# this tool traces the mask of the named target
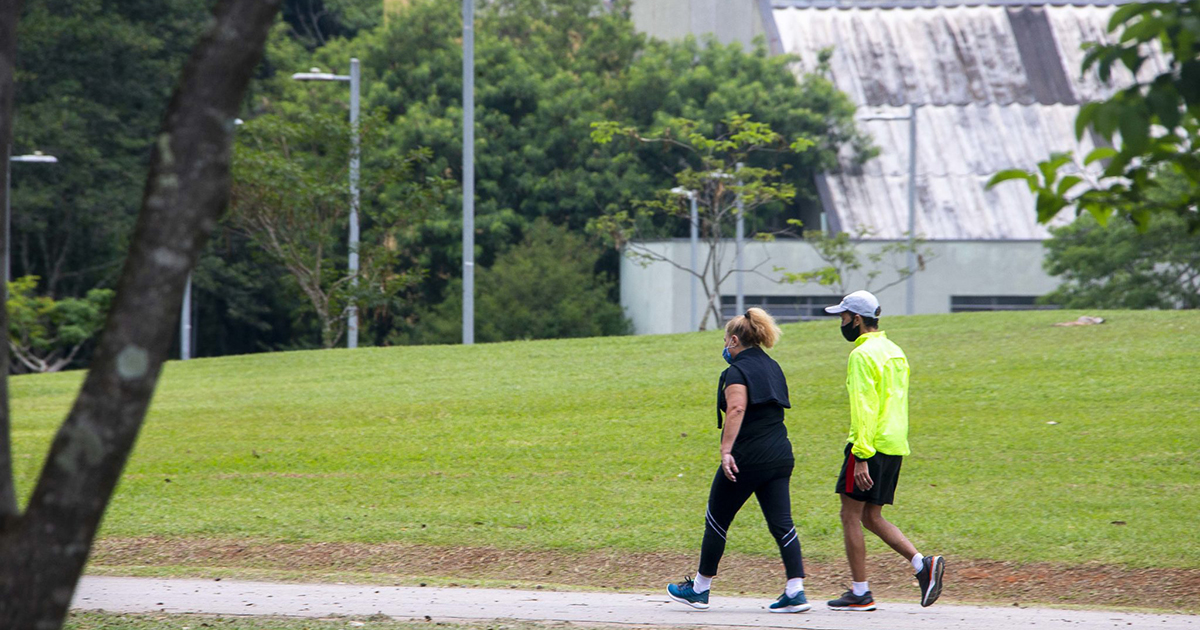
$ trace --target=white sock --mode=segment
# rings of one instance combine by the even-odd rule
[[[700,593],[710,590],[712,577],[705,577],[697,573],[694,579],[694,584],[693,589],[696,593]]]
[[[920,553],[916,553],[911,560],[912,566],[915,572],[920,572],[923,567],[923,562],[924,556]]]
[[[869,584],[866,580],[862,582],[852,582],[852,591],[855,596],[859,596],[863,595],[869,591]]]
[[[785,594],[789,597],[793,597],[800,592],[803,591],[803,578],[791,578],[787,580],[785,588]]]

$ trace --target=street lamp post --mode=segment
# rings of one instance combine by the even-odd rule
[[[5,215],[5,239],[4,243],[6,255],[4,263],[5,269],[4,276],[7,282],[12,282],[11,260],[11,163],[15,162],[28,163],[55,164],[59,160],[54,156],[46,155],[39,151],[27,155],[11,156],[11,144],[8,148],[9,155],[8,168],[5,175],[6,196]]]
[[[678,195],[685,196],[690,200],[690,268],[692,272],[690,291],[690,328],[693,332],[698,330],[698,302],[699,282],[698,257],[699,229],[697,192],[680,187],[674,187],[671,192]]]
[[[739,192],[736,199],[737,209],[736,236],[736,266],[737,270],[736,283],[736,307],[735,316],[745,314],[744,273],[744,224],[745,210],[742,196]],[[743,164],[739,162],[736,170],[741,170]],[[738,185],[743,184],[739,178]]]
[[[860,121],[909,121],[909,163],[908,202],[908,238],[909,244],[907,258],[908,271],[909,275],[906,280],[906,314],[910,315],[915,314],[915,295],[916,255],[915,210],[917,153],[917,109],[919,105],[915,103],[909,103],[909,114],[900,116],[895,115],[865,116],[856,118]]]
[[[193,272],[189,272],[186,283],[181,307],[180,328],[180,360],[191,360],[194,350],[192,340],[194,325],[192,307]],[[239,117],[233,120],[235,127],[243,125],[245,121]]]
[[[350,122],[352,130],[352,143],[349,178],[350,182],[351,204],[349,222],[349,272],[352,276],[352,286],[358,286],[357,275],[359,267],[359,219],[358,215],[359,205],[360,141],[359,118],[361,83],[360,61],[353,57],[350,61],[350,75],[340,75],[322,72],[317,68],[312,68],[310,72],[293,74],[292,79],[300,81],[323,81],[346,82],[350,83]],[[358,320],[356,307],[352,304],[347,311],[347,348],[357,348],[358,336]]]
[[[474,196],[475,192],[474,171],[474,78],[474,0],[463,0],[462,11],[463,26],[462,37],[462,65],[463,147],[462,151],[463,187],[462,215],[463,281],[462,339],[464,345],[474,344],[475,323],[474,318]]]
[[[190,360],[192,353],[191,341],[192,331],[192,272],[188,273],[181,309],[180,330],[180,360]]]

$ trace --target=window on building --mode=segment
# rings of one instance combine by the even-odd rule
[[[1058,306],[1037,304],[1038,296],[951,296],[951,313],[966,312],[995,311],[1036,310],[1051,310],[1059,308]]]
[[[841,296],[774,296],[748,295],[744,298],[746,308],[759,307],[767,311],[780,323],[788,323],[828,317],[835,317],[824,312],[824,307],[840,303]],[[736,313],[736,296],[724,295],[722,299],[722,317],[725,322],[741,313]]]

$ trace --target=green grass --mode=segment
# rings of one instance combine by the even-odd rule
[[[707,489],[718,462],[713,392],[722,363],[720,332],[689,335],[505,343],[470,347],[419,347],[271,354],[169,363],[134,455],[108,513],[101,535],[248,538],[289,541],[348,541],[560,549],[695,550],[701,533]],[[1200,440],[1200,312],[1110,312],[1102,327],[1054,328],[1079,312],[890,317],[884,327],[906,351],[912,365],[911,448],[891,517],[925,552],[1021,561],[1099,562],[1200,569],[1200,472],[1194,447]],[[833,487],[848,423],[843,371],[849,349],[833,322],[789,325],[774,355],[788,375],[794,406],[787,420],[798,462],[792,489],[795,514],[807,556],[835,560],[842,546]],[[29,492],[53,432],[71,404],[81,373],[12,378],[18,488]],[[731,529],[730,551],[771,554],[774,548],[757,509],[748,505]]]

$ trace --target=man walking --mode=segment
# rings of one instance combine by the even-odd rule
[[[867,611],[876,609],[867,579],[865,543],[862,528],[868,529],[910,562],[921,589],[921,606],[931,606],[940,596],[945,563],[941,556],[926,557],[919,553],[901,531],[882,516],[882,506],[892,504],[903,458],[911,452],[907,443],[909,366],[903,351],[879,329],[880,306],[876,297],[867,291],[857,291],[845,297],[840,304],[825,308],[826,312],[841,315],[841,331],[846,340],[856,344],[848,360],[847,388],[850,400],[850,431],[836,490],[841,496],[841,514],[846,552],[853,580],[852,589],[827,605],[834,610]]]

